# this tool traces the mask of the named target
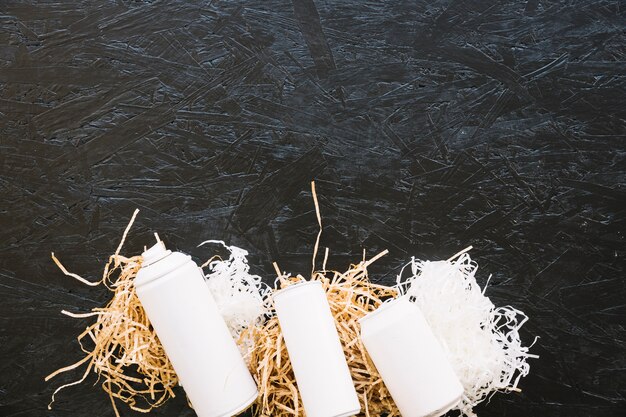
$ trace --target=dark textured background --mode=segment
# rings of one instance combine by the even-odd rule
[[[1,1],[0,10],[0,416],[113,416],[108,397],[89,383],[62,392],[52,413],[45,410],[52,389],[80,373],[43,383],[44,375],[81,357],[75,337],[87,323],[60,315],[61,309],[86,311],[107,301],[106,289],[86,287],[57,271],[48,254],[54,250],[70,269],[87,277],[98,278],[105,258],[113,252],[134,208],[142,209],[124,252],[136,254],[156,230],[169,245],[206,259],[210,252],[193,248],[204,239],[218,238],[250,250],[253,270],[272,281],[272,260],[291,272],[307,272],[317,227],[308,182],[316,178],[325,228],[322,244],[331,247],[330,265],[341,269],[360,257],[364,247],[371,256],[386,248],[391,252],[372,269],[374,278],[388,284],[409,256],[443,259],[470,244],[481,267],[479,282],[494,274],[488,294],[498,304],[512,304],[532,317],[522,332],[526,344],[541,336],[532,352],[541,355],[521,384],[522,394],[498,395],[478,411],[481,416],[624,416],[626,403],[626,303],[624,254],[626,119],[624,5],[621,1],[328,1],[316,0],[224,2],[220,1]],[[154,416],[192,416],[181,394]],[[121,406],[124,416],[135,415]]]

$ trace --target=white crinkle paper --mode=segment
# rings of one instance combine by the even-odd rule
[[[237,340],[243,330],[252,325],[260,324],[267,311],[265,301],[265,294],[270,290],[261,280],[260,276],[250,274],[247,259],[248,251],[234,246],[228,246],[223,241],[213,240],[202,242],[199,246],[211,243],[221,245],[230,252],[229,259],[213,258],[203,265],[208,271],[205,275],[205,280],[228,327],[233,337]]]
[[[529,370],[528,358],[537,357],[528,353],[529,347],[524,347],[520,339],[519,330],[528,319],[524,313],[510,306],[496,307],[480,288],[475,278],[477,267],[468,254],[463,252],[454,260],[430,262],[413,259],[404,267],[397,280],[397,287],[400,294],[409,296],[418,305],[447,354],[452,365],[464,388],[464,396],[457,408],[463,415],[474,416],[472,408],[496,391],[515,391],[520,378],[528,374]],[[411,275],[407,280],[402,278],[406,267],[410,267]]]

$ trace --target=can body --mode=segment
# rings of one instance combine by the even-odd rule
[[[325,293],[319,280],[293,285],[276,293],[273,298],[277,315],[307,417],[340,417],[356,415],[360,410],[360,405]]]
[[[136,291],[149,319],[165,350],[194,409],[199,417],[232,416],[247,408],[257,397],[257,387],[244,361],[221,316],[199,268],[190,257],[179,252],[172,252],[141,268],[136,279]]]
[[[442,415],[459,402],[463,393],[463,388],[446,357],[442,348],[417,305],[403,297],[387,303],[361,319],[361,339],[366,349],[400,411],[403,417],[421,417]]]

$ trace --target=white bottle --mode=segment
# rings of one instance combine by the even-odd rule
[[[404,297],[385,303],[373,312],[360,319],[361,329],[361,338],[366,349],[403,417],[413,417],[438,416],[447,412],[459,402],[463,393],[463,387],[446,357],[442,348],[417,305]]]
[[[307,417],[347,417],[359,413],[360,405],[325,293],[319,280],[292,285],[275,293],[273,297],[279,323],[294,372],[297,385]]]
[[[256,385],[225,323],[205,282],[201,271],[188,255],[178,252],[172,252],[160,241],[143,253],[143,264],[135,280],[137,294],[196,413],[200,417],[211,417],[232,416],[248,408],[258,395]]]

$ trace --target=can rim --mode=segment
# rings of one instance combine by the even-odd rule
[[[290,290],[298,289],[303,287],[307,287],[311,285],[316,285],[321,287],[321,282],[316,280],[311,280],[307,281],[303,281],[290,285],[287,287],[279,290],[273,293],[272,298],[275,299],[279,296],[283,295],[284,294]]]
[[[400,301],[405,300],[405,296],[401,296],[384,302],[375,310],[358,319],[358,322],[361,323],[381,313],[398,304]]]

